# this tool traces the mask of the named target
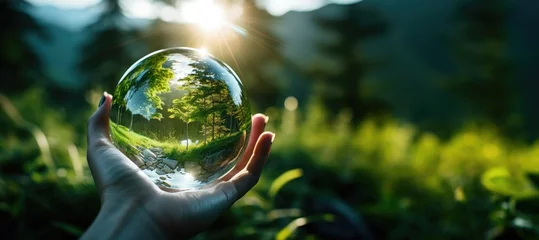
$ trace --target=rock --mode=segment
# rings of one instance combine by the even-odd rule
[[[146,164],[149,168],[150,167],[154,166],[154,163],[150,161],[146,162]]]
[[[186,162],[184,168],[186,173],[187,172],[195,175],[198,174],[201,170],[201,166],[195,162]]]
[[[154,169],[155,171],[155,167],[153,166],[149,166],[148,169],[153,171]]]
[[[156,174],[161,175],[165,175],[166,174],[163,170],[159,169],[157,169],[156,172]]]
[[[172,179],[169,175],[166,175],[167,178]]]
[[[146,158],[156,158],[155,152],[154,154],[151,150],[148,149],[146,149],[142,151],[143,156]]]
[[[161,180],[166,180],[166,178],[164,177],[160,177]]]
[[[153,162],[153,159],[152,158],[148,158],[142,157],[142,160],[146,163]]]
[[[163,168],[165,165],[161,163],[160,163],[156,165],[160,168]]]
[[[184,167],[187,172],[190,168],[191,169],[198,167],[196,166],[198,165],[194,162],[185,162],[185,163]]]
[[[226,153],[227,150],[224,149],[224,150],[219,151],[209,155],[204,158],[202,162],[204,168],[209,168],[216,165],[220,163],[221,160],[226,157],[227,154]]]
[[[162,153],[163,151],[161,148],[157,147],[151,147],[153,148],[149,148],[149,150],[156,154],[158,153]]]
[[[177,164],[178,166],[178,161],[170,159],[162,159],[163,164],[164,164],[173,169],[176,168]]]
[[[161,182],[162,186],[167,187],[169,187],[170,189],[171,185],[164,181],[163,181]]]
[[[136,156],[135,155],[132,159],[132,160],[136,165],[140,167],[144,165],[145,165],[145,163],[140,157]]]
[[[175,171],[173,169],[166,165],[161,169],[165,172],[168,173],[172,173]]]

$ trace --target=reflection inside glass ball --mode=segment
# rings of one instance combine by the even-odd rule
[[[197,189],[217,180],[229,171],[235,165],[243,151],[250,128],[250,108],[239,79],[229,66],[204,52],[189,48],[171,48],[149,54],[130,67],[118,83],[113,95],[113,104],[111,114],[111,137],[115,146],[143,170],[152,181],[162,188],[169,190],[180,190]]]

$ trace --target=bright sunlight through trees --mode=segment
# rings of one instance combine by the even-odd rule
[[[181,14],[184,16],[186,21],[192,23],[197,24],[203,29],[209,31],[215,30],[221,26],[226,23],[226,20],[223,8],[217,4],[212,0],[203,0],[199,1],[185,2],[181,9]]]

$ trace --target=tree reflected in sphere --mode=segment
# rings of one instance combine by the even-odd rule
[[[113,95],[113,104],[111,114],[111,137],[115,146],[134,162],[155,183],[166,190],[184,190],[200,188],[220,178],[234,166],[244,150],[251,125],[251,116],[250,107],[240,80],[230,67],[205,52],[189,48],[171,48],[158,51],[145,56],[130,67],[118,83]]]

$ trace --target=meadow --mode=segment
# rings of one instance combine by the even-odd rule
[[[324,108],[313,101],[303,109],[293,111],[271,108],[266,113],[270,118],[268,129],[276,132],[277,137],[265,171],[258,185],[219,219],[210,230],[199,235],[196,239],[347,239],[370,236],[379,239],[407,239],[410,235],[417,239],[489,239],[537,237],[536,216],[539,204],[538,180],[539,164],[539,144],[518,143],[500,135],[494,126],[471,124],[446,139],[417,129],[412,125],[389,117],[370,118],[355,126],[351,124],[349,115],[343,111],[334,121],[330,121]],[[40,148],[38,138],[30,137],[31,129],[12,123],[12,127],[22,132],[29,131],[25,144],[16,144],[21,140],[13,137],[2,140],[2,145],[11,148],[10,154],[33,153],[33,158],[26,156],[19,172],[4,175],[0,182],[2,186],[0,208],[9,226],[17,226],[16,233],[23,238],[67,238],[79,236],[91,222],[99,210],[99,200],[85,160],[85,147],[74,147],[68,131],[57,117],[56,121],[45,120],[39,128],[47,141],[52,164],[46,162],[46,149]],[[19,163],[2,162],[2,166],[15,168]],[[62,133],[67,136],[58,139]]]

